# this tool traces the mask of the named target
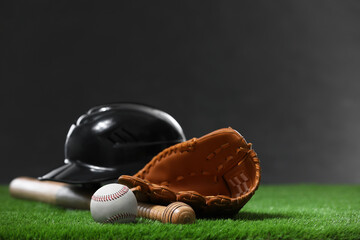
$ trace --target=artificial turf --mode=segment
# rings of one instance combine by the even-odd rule
[[[10,197],[7,186],[0,186],[0,239],[7,239],[193,239],[326,239],[360,239],[360,186],[331,185],[262,185],[254,196],[233,219],[198,219],[195,224],[187,225],[179,225],[165,224],[155,221],[138,218],[135,223],[125,224],[99,224],[93,221],[89,211],[79,210],[70,210],[37,202],[15,199]]]

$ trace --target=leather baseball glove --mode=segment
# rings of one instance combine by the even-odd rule
[[[193,207],[197,214],[208,216],[236,214],[250,199],[258,187],[260,179],[260,169],[259,160],[251,144],[247,142],[239,133],[231,128],[223,128],[208,134],[200,138],[194,138],[185,142],[174,145],[162,151],[156,156],[141,170],[133,176],[121,175],[117,181],[133,189],[139,201],[148,201],[157,204],[168,204],[175,201],[180,201],[188,204]]]

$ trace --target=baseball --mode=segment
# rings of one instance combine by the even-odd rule
[[[93,218],[96,222],[105,223],[122,223],[131,222],[135,220],[137,212],[137,201],[135,196],[131,190],[126,186],[121,184],[114,183],[101,186],[93,195],[91,199],[90,208],[91,214]]]

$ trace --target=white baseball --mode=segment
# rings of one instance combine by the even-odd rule
[[[91,214],[93,218],[96,222],[105,223],[120,223],[131,222],[135,220],[137,212],[137,201],[135,196],[131,190],[126,186],[121,184],[114,183],[101,186],[93,195],[91,200],[90,207]]]

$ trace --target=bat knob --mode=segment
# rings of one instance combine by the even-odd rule
[[[165,208],[165,209],[162,215],[162,222],[166,223],[183,224],[190,224],[195,222],[196,216],[194,210],[188,205],[182,202],[175,202],[170,204]]]

